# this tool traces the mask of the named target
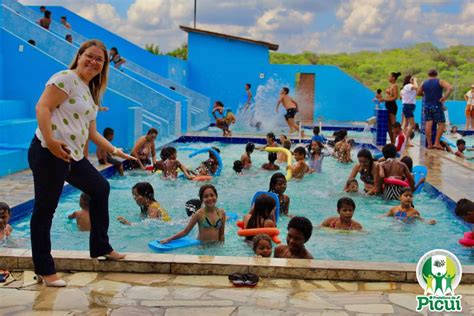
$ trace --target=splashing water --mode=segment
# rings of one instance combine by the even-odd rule
[[[284,108],[280,106],[278,113],[275,112],[276,104],[278,100],[281,88],[289,85],[286,83],[274,78],[270,78],[265,85],[258,86],[257,91],[254,97],[254,101],[248,109],[244,109],[243,103],[241,104],[237,113],[235,129],[239,131],[250,131],[254,132],[257,129],[264,132],[280,130],[287,131],[287,126],[283,115],[284,113]]]

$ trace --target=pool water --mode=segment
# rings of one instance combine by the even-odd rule
[[[447,249],[455,254],[465,264],[474,262],[471,251],[460,246],[457,241],[468,228],[452,214],[441,200],[433,197],[424,192],[416,196],[414,204],[424,218],[437,220],[439,224],[432,226],[423,223],[407,224],[382,216],[398,202],[386,202],[378,197],[367,197],[362,194],[350,194],[357,204],[354,219],[363,225],[364,232],[341,232],[318,228],[319,224],[327,217],[337,215],[336,201],[346,195],[342,189],[352,166],[339,163],[327,156],[323,163],[323,173],[307,175],[302,181],[290,181],[286,192],[291,198],[290,213],[308,217],[314,225],[313,235],[306,246],[316,259],[406,262],[415,262],[427,251],[437,248]],[[111,184],[110,207],[110,225],[109,232],[111,243],[116,250],[131,252],[151,252],[147,245],[149,241],[166,238],[181,230],[188,221],[184,206],[186,201],[197,197],[201,183],[182,179],[174,180],[162,180],[160,176],[140,171],[129,171],[124,178],[116,176],[108,180]],[[223,174],[212,181],[219,191],[218,206],[243,216],[248,211],[251,198],[256,191],[267,190],[272,173],[259,168],[267,159],[267,153],[255,151],[252,157],[254,166],[242,176],[235,175],[231,167],[234,160],[239,159],[244,150],[244,145],[213,143],[177,143],[178,159],[191,169],[197,167],[200,161],[207,159],[207,154],[199,155],[191,159],[187,157],[188,152],[178,150],[184,147],[200,148],[217,145],[221,150],[224,163]],[[78,209],[79,191],[62,198],[55,214],[52,231],[52,249],[88,250],[88,233],[78,231],[74,222],[67,219],[68,214]],[[166,208],[172,218],[171,223],[139,218],[140,211],[131,194],[131,186],[140,181],[147,181],[153,184],[156,199]],[[234,256],[253,256],[252,250],[237,234],[236,222],[226,222],[225,245],[217,246],[182,248],[172,253]],[[9,246],[20,247],[30,247],[29,236],[29,217],[14,223],[14,237]],[[281,229],[281,240],[285,242],[288,217],[283,217],[277,226]],[[124,226],[115,219],[121,215],[136,223],[131,226]],[[197,236],[197,226],[189,235]],[[351,154],[355,160],[356,150]]]

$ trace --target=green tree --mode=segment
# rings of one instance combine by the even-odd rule
[[[146,50],[153,54],[158,55],[162,55],[163,53],[161,52],[158,44],[154,44],[152,43],[150,44],[145,44],[145,50]]]
[[[185,60],[187,60],[188,48],[187,44],[182,44],[180,47],[174,50],[167,53],[167,55],[171,56]]]

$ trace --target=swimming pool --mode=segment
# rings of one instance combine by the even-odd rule
[[[291,198],[290,213],[308,217],[315,227],[313,235],[307,246],[316,259],[375,261],[402,262],[416,262],[426,251],[437,248],[447,249],[457,255],[464,264],[472,263],[471,251],[460,246],[457,241],[468,228],[454,216],[441,199],[422,193],[415,198],[415,205],[425,219],[435,218],[439,223],[433,227],[422,223],[410,224],[401,223],[390,218],[379,218],[397,202],[387,203],[380,198],[366,197],[360,194],[350,195],[355,201],[357,205],[354,218],[364,226],[365,231],[360,233],[334,232],[316,227],[327,217],[336,215],[336,201],[345,194],[341,192],[343,186],[352,166],[339,164],[333,158],[325,158],[323,165],[323,174],[307,175],[303,181],[291,181],[286,192]],[[159,176],[139,171],[130,171],[125,178],[116,176],[109,179],[111,185],[110,208],[110,240],[116,250],[131,252],[150,252],[147,245],[149,241],[168,237],[182,229],[186,225],[188,218],[183,207],[187,200],[197,197],[201,183],[179,179],[175,181],[163,181]],[[267,160],[267,153],[255,152],[253,156],[254,167],[243,176],[236,176],[231,169],[232,162],[241,156],[244,145],[226,144],[217,143],[177,143],[178,157],[187,167],[195,167],[208,155],[201,155],[189,160],[187,153],[178,149],[185,147],[201,148],[211,146],[218,146],[221,150],[225,166],[222,175],[211,182],[217,187],[219,195],[218,206],[243,216],[248,210],[250,201],[254,193],[259,190],[268,190],[268,185],[272,172],[262,170],[258,167]],[[67,219],[69,213],[78,209],[79,192],[75,192],[62,197],[56,212],[51,233],[53,249],[88,250],[88,233],[78,232],[74,222]],[[141,220],[138,207],[132,197],[131,188],[135,182],[150,181],[155,189],[155,197],[168,211],[174,221],[166,223],[154,220]],[[234,222],[228,222],[226,229],[226,242],[223,246],[183,248],[173,253],[192,254],[204,254],[228,256],[253,256],[252,251],[236,233],[237,229]],[[15,237],[8,246],[20,248],[29,248],[29,216],[13,224]],[[285,241],[288,218],[284,217],[279,224],[281,231],[281,239]],[[115,219],[119,216],[124,216],[137,224],[130,227],[122,225]],[[197,236],[196,227],[190,235]],[[353,150],[353,160],[357,151]]]

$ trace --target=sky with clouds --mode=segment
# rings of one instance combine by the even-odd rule
[[[474,1],[468,0],[285,0],[197,0],[197,27],[203,29],[280,44],[280,52],[295,53],[306,51],[312,51],[318,53],[351,52],[363,50],[379,50],[397,47],[403,47],[416,43],[429,41],[440,47],[462,44],[474,46]],[[173,50],[186,41],[186,34],[179,29],[179,25],[193,26],[194,0],[41,0],[20,0],[21,3],[29,5],[61,5],[141,46],[152,43],[158,44],[163,51]]]

